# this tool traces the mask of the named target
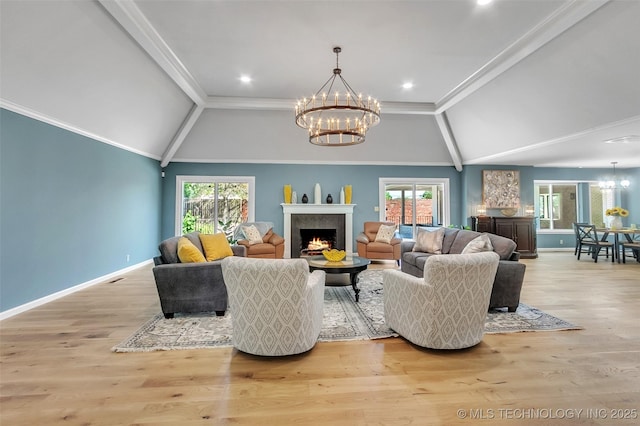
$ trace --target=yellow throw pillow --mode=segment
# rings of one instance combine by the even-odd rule
[[[221,259],[229,256],[233,256],[233,252],[224,233],[217,233],[215,234],[199,234],[200,239],[206,256],[206,261],[211,261]]]
[[[178,247],[177,252],[180,262],[185,263],[200,263],[206,261],[205,257],[195,245],[185,237],[181,237],[178,242]]]

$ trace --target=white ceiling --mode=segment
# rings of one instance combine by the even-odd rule
[[[0,102],[4,107],[159,160],[164,164],[172,161],[289,162],[452,165],[459,169],[466,164],[495,164],[564,167],[608,167],[616,160],[620,168],[640,166],[640,0],[498,0],[482,8],[473,0],[389,1],[276,1],[166,0],[38,1],[0,0]],[[318,147],[308,143],[306,131],[295,126],[292,109],[296,99],[313,94],[331,75],[336,62],[332,47],[341,45],[340,68],[353,89],[378,98],[382,105],[382,123],[369,131],[365,144],[341,148]],[[604,140],[638,134],[638,141],[616,145],[604,144]],[[254,79],[249,85],[239,82],[243,73]],[[415,83],[411,90],[401,88],[406,81]]]

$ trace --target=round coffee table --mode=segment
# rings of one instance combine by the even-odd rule
[[[348,256],[340,262],[332,262],[325,259],[321,254],[320,256],[315,256],[307,257],[310,269],[310,271],[321,270],[329,274],[337,274],[348,273],[350,276],[350,281],[355,294],[355,301],[358,302],[360,289],[357,288],[357,277],[359,273],[367,269],[367,266],[371,263],[369,259],[353,256]]]

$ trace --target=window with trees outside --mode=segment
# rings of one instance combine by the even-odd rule
[[[254,193],[255,177],[193,176],[177,176],[176,187],[176,236],[194,231],[198,231],[202,233],[214,233],[223,232],[230,238],[236,226],[243,222],[254,221],[255,201]]]
[[[404,238],[414,238],[419,227],[434,227],[445,226],[449,224],[450,207],[449,202],[449,179],[440,178],[379,178],[380,206],[384,206],[384,210],[380,212],[380,220],[397,223],[400,235]]]

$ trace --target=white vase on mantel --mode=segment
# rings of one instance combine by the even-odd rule
[[[314,203],[316,204],[320,204],[322,203],[321,192],[321,188],[319,183],[316,183],[314,189]]]
[[[345,198],[344,187],[341,187],[340,194],[340,204],[345,204]]]

